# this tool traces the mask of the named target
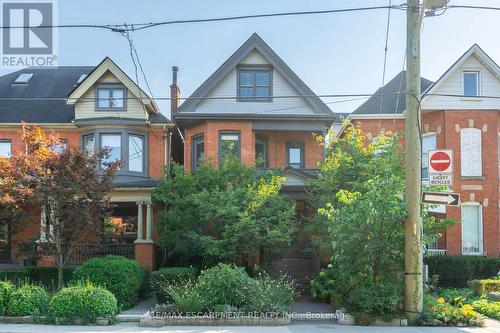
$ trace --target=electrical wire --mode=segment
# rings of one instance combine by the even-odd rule
[[[383,95],[385,83],[386,70],[387,64],[387,60],[388,46],[389,36],[390,24],[391,10],[392,0],[389,0],[389,7],[387,15],[386,31],[385,36],[385,43],[384,52],[383,65],[382,76],[380,100],[379,111],[378,131],[380,132],[381,130],[381,119],[380,114],[382,113],[383,105]]]

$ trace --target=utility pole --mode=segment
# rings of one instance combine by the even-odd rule
[[[407,0],[407,46],[406,61],[407,65],[406,82],[406,143],[405,168],[406,186],[405,191],[407,218],[405,226],[405,312],[410,324],[414,325],[423,308],[423,253],[422,240],[421,197],[421,157],[420,124],[420,110],[419,106],[420,92],[420,39],[421,9],[419,0]]]

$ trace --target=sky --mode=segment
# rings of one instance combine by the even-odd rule
[[[387,9],[374,11],[250,19],[246,20],[161,26],[131,33],[154,97],[169,97],[172,66],[179,66],[179,84],[182,97],[187,97],[210,75],[254,32],[258,33],[316,94],[362,94],[375,92],[382,84]],[[250,1],[216,0],[57,0],[58,24],[115,24],[218,17],[250,14],[331,9],[370,6],[387,5],[389,0],[256,0]],[[475,43],[500,64],[500,11],[490,11],[466,9],[448,9],[442,16],[425,18],[421,40],[421,75],[435,81],[471,46]],[[103,29],[58,29],[59,65],[96,65],[107,55],[133,78],[134,69],[126,39],[117,33],[104,30]],[[406,12],[391,10],[387,57],[386,82],[402,70],[406,31]],[[363,100],[348,102],[328,104],[334,112],[352,112]],[[450,5],[470,4],[500,7],[500,1],[488,0],[451,0]],[[160,109],[166,116],[170,115],[169,102],[160,102]],[[347,98],[328,99],[324,102],[330,103]],[[396,5],[406,1],[401,0],[391,2]]]

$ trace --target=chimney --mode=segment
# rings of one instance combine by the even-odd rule
[[[177,85],[177,79],[178,67],[173,65],[172,70],[172,85],[170,86],[171,110],[171,119],[174,120],[174,116],[176,115],[178,107],[179,107],[180,90],[178,86]]]

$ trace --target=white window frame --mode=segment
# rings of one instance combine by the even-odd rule
[[[482,133],[481,129],[475,128],[464,128],[460,130],[460,145],[461,167],[461,177],[483,177],[482,148]],[[464,139],[463,137],[465,133],[473,133],[479,135],[479,160],[480,168],[479,173],[475,172],[470,169],[470,162],[471,158],[470,153],[472,153],[472,148],[469,152],[469,156],[466,155],[467,152],[463,149]],[[468,161],[469,167],[469,171],[466,173],[467,169],[464,169],[466,164],[468,164],[463,161]]]
[[[424,138],[427,137],[434,136],[434,149],[430,149],[429,151],[432,150],[436,150],[437,148],[437,133],[435,132],[427,132],[422,135],[422,150],[421,155],[422,153],[421,160],[422,165],[421,169],[422,171],[424,170],[422,169],[427,168],[427,177],[424,178],[423,173],[423,171],[422,173],[422,180],[428,180],[429,176],[428,178],[429,171],[428,173],[429,166],[428,168],[428,150],[424,159],[423,144]]]
[[[0,157],[9,158],[12,156],[12,140],[8,139],[0,139],[0,143],[3,143],[8,144],[9,147],[9,151],[7,155],[5,156],[0,156]]]
[[[483,208],[481,204],[477,202],[465,202],[461,204],[461,251],[462,255],[475,256],[482,256],[484,253],[484,247],[483,224]],[[478,207],[479,209],[479,251],[475,253],[464,253],[463,248],[464,233],[463,222],[463,209],[464,205],[466,207]]]
[[[480,71],[476,69],[467,69],[462,71],[462,94],[464,98],[476,98],[480,96],[481,96],[481,88],[480,79],[481,81]],[[465,95],[465,74],[469,74],[472,73],[476,74],[477,81],[476,82],[476,87],[477,95]]]

